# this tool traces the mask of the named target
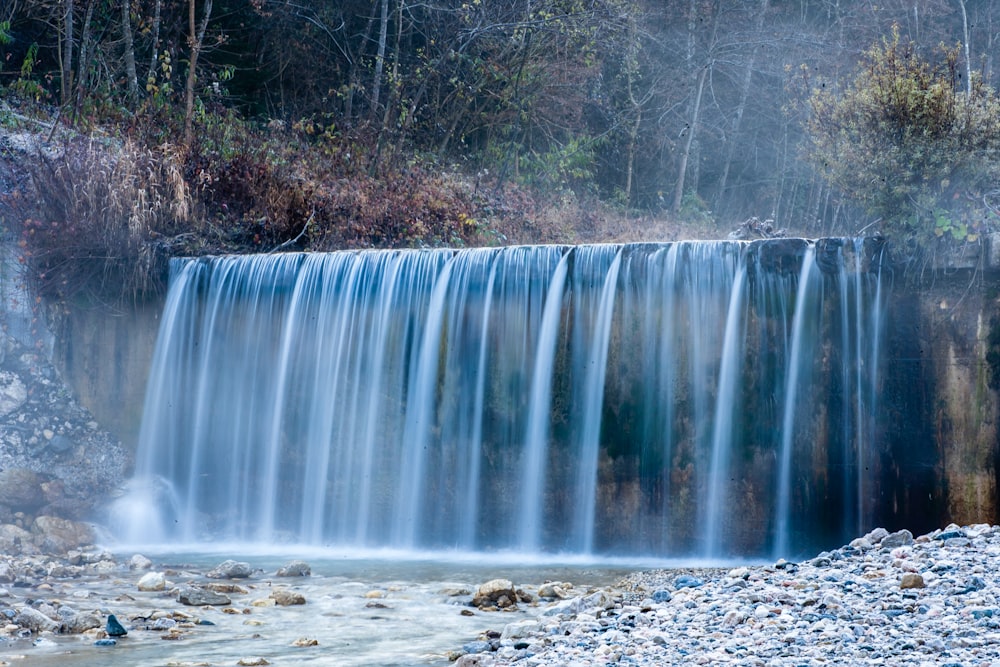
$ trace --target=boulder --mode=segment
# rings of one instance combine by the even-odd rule
[[[226,560],[205,574],[206,577],[215,579],[238,578],[246,578],[250,577],[252,573],[252,569],[249,563],[230,560]]]
[[[294,560],[277,570],[276,576],[281,577],[292,577],[311,576],[311,568],[309,564],[300,560]]]
[[[42,486],[43,479],[36,473],[25,468],[11,468],[0,472],[0,505],[4,505],[15,511],[30,513],[42,506],[47,501]]]
[[[25,555],[38,552],[33,543],[33,537],[30,532],[12,524],[4,524],[0,526],[0,553],[12,555],[20,554]]]
[[[137,590],[144,592],[155,592],[165,590],[166,586],[166,579],[164,574],[160,572],[148,572],[141,577],[137,583]]]
[[[546,582],[539,586],[538,591],[538,597],[550,599],[564,599],[570,596],[566,590],[572,588],[572,583],[556,582]]]
[[[505,608],[514,605],[517,600],[517,594],[511,581],[506,579],[495,579],[482,584],[477,591],[472,600],[472,605],[480,608],[489,607]]]
[[[152,568],[153,564],[152,560],[141,554],[134,554],[129,561],[129,569],[134,570],[149,570]]]
[[[31,607],[23,607],[17,614],[13,620],[16,625],[36,633],[45,631],[56,632],[59,630],[60,624],[39,611]]]
[[[207,605],[214,606],[231,604],[230,598],[223,594],[208,590],[196,587],[187,587],[182,589],[178,593],[178,601],[182,604],[193,606],[200,606]]]
[[[894,549],[899,547],[912,545],[914,542],[913,534],[908,530],[904,529],[899,531],[889,534],[881,540],[880,546],[885,549]]]
[[[98,615],[91,613],[75,613],[64,621],[59,632],[74,634],[81,634],[89,630],[102,627],[102,620]]]
[[[270,598],[273,599],[278,606],[283,606],[302,605],[306,604],[306,599],[300,593],[286,589],[280,588],[275,590],[270,594]]]
[[[69,520],[51,516],[38,516],[33,523],[31,529],[35,543],[41,551],[54,554],[65,554],[69,551],[93,543],[96,538],[94,528],[89,524]]]

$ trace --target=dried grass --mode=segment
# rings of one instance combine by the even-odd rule
[[[80,139],[67,144],[56,156],[42,153],[26,157],[35,195],[34,215],[22,221],[25,256],[44,292],[68,296],[85,285],[108,298],[138,297],[161,288],[166,258],[163,245],[176,230],[188,231],[194,222],[194,204],[177,155],[170,147],[154,150],[141,147],[130,141],[112,146],[94,139]]]

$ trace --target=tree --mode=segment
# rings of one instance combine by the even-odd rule
[[[947,236],[957,241],[974,240],[979,232],[998,220],[991,204],[1000,170],[1000,98],[974,72],[971,81],[962,83],[961,46],[941,50],[939,61],[933,64],[921,59],[913,42],[902,40],[896,28],[890,37],[882,39],[865,52],[856,78],[842,94],[820,90],[811,98],[811,160],[830,182],[861,203],[888,230],[917,238],[925,244],[935,237]]]
[[[189,0],[189,46],[190,52],[188,70],[185,91],[185,106],[184,145],[189,149],[193,140],[193,129],[195,86],[197,78],[196,71],[198,60],[203,48],[205,35],[212,10],[212,0],[204,0],[201,21],[196,24],[196,0]]]

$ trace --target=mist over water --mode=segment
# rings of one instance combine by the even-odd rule
[[[834,240],[516,247],[466,250],[407,250],[176,259],[148,390],[131,507],[113,529],[128,542],[292,544],[344,550],[459,553],[487,551],[588,558],[715,559],[788,555],[848,539],[871,511],[869,454],[878,393],[879,327],[884,290],[872,250],[860,242]]]

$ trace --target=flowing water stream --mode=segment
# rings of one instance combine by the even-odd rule
[[[488,630],[502,631],[505,624],[538,615],[545,607],[521,604],[517,612],[485,612],[469,609],[469,593],[486,580],[502,575],[531,591],[530,585],[550,581],[575,581],[587,586],[610,585],[625,573],[623,566],[579,562],[562,564],[521,564],[500,560],[490,565],[463,558],[450,561],[422,559],[418,554],[355,554],[334,558],[317,552],[309,555],[313,576],[290,579],[267,577],[286,562],[273,554],[245,558],[259,572],[250,579],[233,582],[249,590],[247,595],[234,594],[230,609],[246,613],[224,613],[221,607],[184,607],[169,593],[141,593],[133,585],[142,573],[123,571],[109,578],[55,582],[53,590],[33,592],[33,598],[58,598],[79,610],[100,610],[102,614],[115,613],[131,631],[113,647],[95,646],[93,637],[78,635],[52,635],[0,642],[0,661],[34,667],[99,664],[104,666],[235,665],[239,660],[260,657],[275,665],[324,665],[405,667],[450,665],[447,653],[478,639]],[[190,577],[188,571],[209,569],[234,552],[198,553],[152,554],[158,569],[169,571],[171,582],[180,583]],[[188,629],[175,640],[163,639],[169,633],[132,628],[131,618],[175,609],[211,623]],[[250,604],[278,586],[291,588],[306,597],[306,605],[258,608]],[[315,645],[295,646],[300,639],[315,640]]]

